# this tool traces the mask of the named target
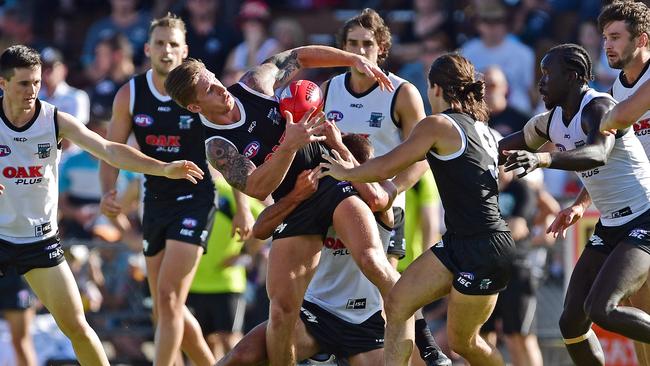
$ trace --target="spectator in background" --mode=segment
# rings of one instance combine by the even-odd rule
[[[251,260],[249,253],[257,252],[263,242],[256,239],[247,239],[244,249],[242,238],[235,235],[231,230],[234,215],[237,209],[231,188],[220,175],[215,181],[218,194],[218,210],[215,214],[213,223],[210,229],[206,253],[201,258],[190,289],[186,304],[201,326],[205,338],[216,359],[220,359],[233,348],[243,335],[243,327],[246,304],[243,293],[246,289],[246,265],[250,264]],[[264,207],[258,201],[248,198],[251,211],[256,218]]]
[[[581,23],[578,29],[578,43],[585,48],[594,63],[593,67],[594,75],[594,79],[590,81],[589,85],[598,91],[605,92],[609,90],[618,75],[618,71],[610,67],[607,62],[607,57],[603,48],[602,36],[594,20],[586,20]]]
[[[431,107],[428,100],[427,93],[428,86],[427,81],[428,68],[436,58],[445,53],[450,49],[449,44],[449,38],[443,33],[433,33],[424,37],[421,41],[417,43],[417,50],[418,59],[403,65],[399,72],[402,77],[412,83],[418,90],[424,102],[425,111],[426,115],[431,114]]]
[[[512,107],[525,112],[531,112],[531,95],[535,73],[535,56],[533,50],[509,34],[507,22],[508,15],[504,6],[496,0],[485,0],[477,3],[478,24],[477,28],[480,36],[465,43],[460,52],[473,63],[479,71],[484,71],[488,66],[497,65],[504,71],[510,86],[508,100]]]
[[[30,7],[22,5],[20,1],[16,1],[3,7],[3,11],[0,15],[0,49],[4,50],[9,47],[16,44],[22,44],[27,45],[36,49],[42,49],[46,44],[34,34],[34,27],[33,16],[30,11]]]
[[[224,22],[219,21],[219,17],[222,4],[220,0],[187,0],[182,15],[183,20],[187,23],[187,42],[189,49],[189,56],[203,61],[208,69],[215,73],[217,76],[221,77],[227,57],[231,51],[241,40],[241,35],[235,28]]]
[[[104,119],[110,119],[113,100],[120,86],[126,82],[135,73],[135,67],[133,61],[133,50],[126,37],[120,34],[116,34],[99,42],[96,47],[94,64],[91,79],[95,79],[96,81],[90,92],[91,113],[94,115]]]
[[[137,0],[110,0],[111,13],[108,16],[93,23],[87,33],[83,48],[81,59],[83,66],[87,69],[92,68],[94,59],[96,56],[96,46],[103,40],[118,34],[126,36],[131,46],[131,50],[135,50],[134,60],[137,65],[140,65],[143,59],[143,47],[148,35],[148,29],[151,18],[150,14],[144,11],[137,10]]]
[[[24,279],[15,271],[15,270],[11,270],[0,277],[0,313],[9,326],[14,353],[15,366],[37,366],[37,359],[32,337],[30,331],[35,313],[33,306],[35,299]]]
[[[293,18],[285,17],[273,21],[271,25],[271,36],[278,41],[278,51],[282,51],[302,46],[305,44],[305,33],[299,22]]]
[[[499,132],[502,136],[506,136],[514,132],[521,130],[530,117],[529,115],[511,107],[508,101],[509,85],[505,75],[499,66],[490,66],[484,71],[485,93],[485,100],[489,110],[490,115],[489,126]]]
[[[522,0],[514,9],[512,20],[512,33],[516,34],[522,42],[531,47],[535,48],[539,40],[550,37],[551,33],[551,19],[550,7],[547,1],[543,0]]]
[[[231,85],[241,78],[245,70],[253,66],[258,65],[271,56],[279,52],[279,42],[269,35],[270,15],[270,10],[267,4],[260,0],[247,0],[242,6],[238,18],[243,35],[244,41],[235,47],[229,55],[226,63],[223,81],[225,86]]]

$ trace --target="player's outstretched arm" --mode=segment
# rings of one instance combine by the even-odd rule
[[[619,103],[610,110],[601,121],[600,127],[600,131],[605,132],[617,129],[624,129],[629,127],[648,110],[650,109],[650,81],[645,81],[631,96]]]
[[[549,140],[547,133],[548,129],[549,119],[552,112],[548,111],[533,116],[524,126],[522,130],[509,135],[500,140],[498,144],[499,158],[499,165],[505,164],[507,156],[503,151],[510,151],[523,150],[531,152],[537,151],[541,146]]]
[[[314,45],[291,49],[272,56],[259,65],[252,68],[243,75],[240,81],[255,90],[264,94],[272,96],[275,90],[284,86],[289,83],[301,68],[348,67],[355,67],[361,72],[376,79],[382,89],[393,90],[392,83],[379,67],[373,64],[364,57],[332,47]]]
[[[187,179],[195,183],[203,177],[203,171],[199,168],[191,161],[183,160],[166,163],[152,158],[129,146],[109,141],[103,138],[94,132],[88,129],[80,122],[70,115],[62,112],[58,112],[58,118],[60,133],[61,137],[68,139],[98,158],[105,161],[118,168],[151,175],[162,176],[172,179]]]
[[[318,188],[317,168],[310,170],[305,170],[298,175],[295,185],[291,192],[263,210],[258,217],[253,227],[253,234],[255,238],[262,240],[269,238],[273,232],[296,207],[302,202],[311,196]]]

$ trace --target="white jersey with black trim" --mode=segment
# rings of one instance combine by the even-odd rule
[[[24,126],[19,128],[12,125],[0,107],[0,179],[0,183],[5,187],[4,192],[0,197],[0,239],[16,244],[31,243],[49,238],[57,234],[58,180],[58,164],[60,160],[56,121],[56,108],[51,104],[37,100],[35,116]]]
[[[605,165],[576,173],[589,193],[595,206],[600,212],[601,223],[605,226],[620,226],[630,221],[650,209],[650,164],[641,144],[629,128],[626,134],[616,138],[614,146]],[[557,107],[551,112],[548,131],[548,135],[550,139],[560,151],[572,150],[585,145],[587,138],[581,124],[583,108],[594,98],[603,98],[614,99],[608,94],[589,89],[584,95],[578,111],[567,126],[563,123],[561,107]]]
[[[620,102],[627,99],[629,97],[644,83],[650,79],[650,73],[649,71],[650,61],[648,61],[645,66],[641,74],[636,81],[629,83],[624,80],[623,72],[621,72],[612,87],[612,95],[614,99]],[[645,150],[646,155],[650,156],[650,110],[647,110],[633,125],[634,132],[641,142]]]
[[[378,311],[382,310],[383,306],[381,295],[377,287],[366,278],[357,265],[343,242],[338,238],[334,229],[330,226],[321,253],[319,265],[306,291],[304,299],[315,304],[341,319],[354,324],[359,324],[365,321]],[[378,227],[381,241],[385,251],[387,250],[392,230],[387,228],[378,222]]]
[[[397,92],[403,84],[407,81],[391,73],[387,74],[395,88],[392,92],[380,90],[377,83],[368,90],[362,93],[354,93],[350,86],[350,72],[333,77],[330,81],[325,92],[324,112],[329,120],[334,120],[339,128],[344,133],[353,133],[368,136],[373,147],[375,156],[384,155],[402,142],[402,132],[398,122],[393,119]],[[392,206],[404,208],[405,204],[405,194],[401,193],[395,200]]]

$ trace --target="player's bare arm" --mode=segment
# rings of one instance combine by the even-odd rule
[[[607,112],[614,106],[614,102],[606,98],[595,98],[583,109],[581,124],[583,129],[587,135],[587,140],[585,146],[567,151],[533,153],[521,150],[504,152],[508,155],[504,171],[510,171],[521,167],[527,173],[537,168],[544,167],[572,171],[579,171],[591,169],[605,164],[614,144],[614,136],[601,134],[599,130],[600,122]]]
[[[396,96],[394,120],[398,121],[401,126],[402,138],[404,139],[409,136],[417,123],[426,117],[423,102],[418,90],[410,83],[404,83],[399,89]],[[430,168],[426,161],[418,161],[410,167],[398,174],[393,180],[393,182],[400,193],[413,187],[425,172]]]
[[[203,171],[199,168],[191,161],[183,160],[166,163],[152,158],[129,146],[122,144],[106,140],[94,132],[90,130],[72,116],[66,113],[58,112],[58,119],[61,138],[66,138],[73,142],[96,157],[118,168],[151,175],[162,176],[172,179],[187,179],[194,183],[203,178]]]
[[[285,51],[270,57],[261,64],[252,68],[243,75],[240,81],[253,89],[266,95],[273,96],[275,90],[285,86],[297,73],[302,68],[341,67],[354,67],[365,74],[376,79],[382,89],[392,90],[393,86],[389,79],[376,65],[372,65],[368,60],[360,56],[328,46],[304,46]]]
[[[527,122],[522,130],[511,134],[500,140],[498,144],[499,158],[499,165],[503,165],[506,161],[507,156],[506,156],[503,151],[524,150],[534,152],[538,150],[543,145],[550,140],[547,134],[547,130],[551,113],[550,111],[547,111],[534,116]]]
[[[311,117],[315,109],[311,109],[299,122],[294,123],[289,112],[285,114],[286,121],[285,138],[275,151],[272,157],[257,167],[247,158],[239,153],[233,144],[223,139],[215,138],[206,143],[208,160],[212,166],[220,172],[231,186],[252,197],[262,200],[266,199],[280,184],[284,178],[293,160],[298,149],[312,142],[323,141],[326,137],[317,135],[324,129],[324,117],[322,113],[318,113]]]
[[[650,81],[645,81],[631,96],[617,104],[617,105],[608,112],[602,120],[600,126],[600,131],[606,132],[616,129],[624,129],[629,127],[648,110],[650,109]]]
[[[107,140],[119,143],[125,143],[130,135],[132,130],[130,106],[130,92],[129,83],[125,83],[118,91],[113,101],[111,122],[108,127],[106,138]],[[109,217],[114,217],[121,212],[121,206],[117,199],[117,192],[114,187],[119,174],[119,170],[103,161],[100,161],[100,168],[99,170],[100,182],[103,195],[100,206],[102,212]]]
[[[371,159],[357,167],[352,167],[350,162],[342,160],[336,153],[334,157],[323,156],[329,162],[320,164],[322,171],[319,176],[329,175],[337,179],[359,182],[375,182],[391,178],[416,162],[424,159],[427,152],[432,149],[441,155],[447,155],[459,149],[462,143],[460,135],[450,121],[440,115],[428,116],[418,124],[408,138],[394,149],[384,155]]]

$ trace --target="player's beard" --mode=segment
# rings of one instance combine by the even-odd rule
[[[608,61],[609,66],[614,69],[622,69],[629,64],[632,60],[634,56],[634,52],[636,48],[631,41],[630,44],[625,48],[621,54],[616,60],[612,62]]]

